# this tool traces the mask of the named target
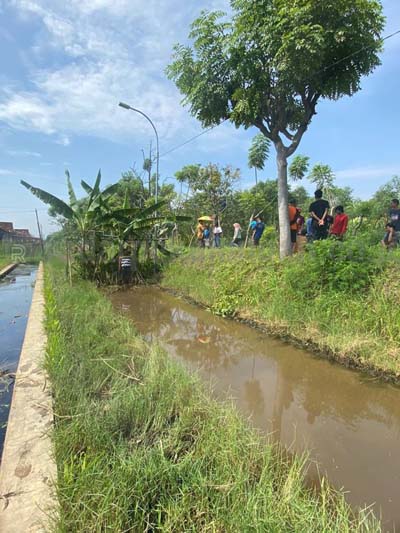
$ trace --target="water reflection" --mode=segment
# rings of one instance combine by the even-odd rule
[[[154,288],[140,288],[128,293],[117,293],[112,296],[113,303],[131,317],[140,332],[150,340],[157,339],[172,355],[213,382],[217,395],[230,393],[246,415],[251,415],[254,425],[267,432],[271,432],[285,445],[297,451],[311,450],[312,457],[318,460],[331,481],[338,487],[343,487],[350,492],[348,498],[351,503],[359,505],[377,503],[376,510],[382,509],[386,520],[392,523],[400,520],[400,509],[397,497],[400,486],[400,459],[398,451],[400,424],[400,390],[393,387],[365,382],[359,375],[268,337],[243,325],[216,317]]]

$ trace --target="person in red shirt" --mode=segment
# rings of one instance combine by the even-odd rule
[[[334,219],[333,225],[332,225],[330,230],[330,234],[341,240],[342,240],[347,230],[348,226],[349,217],[344,212],[343,206],[337,206],[335,209],[335,213],[336,215]]]

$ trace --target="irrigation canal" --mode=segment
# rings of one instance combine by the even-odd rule
[[[8,416],[11,402],[15,375],[24,338],[29,311],[33,293],[33,288],[37,267],[29,265],[19,266],[0,281],[0,458],[2,452]]]
[[[251,417],[254,426],[268,433],[272,432],[288,449],[298,452],[308,451],[334,486],[348,491],[347,499],[354,506],[374,505],[375,514],[382,515],[386,530],[400,529],[400,452],[399,448],[400,426],[400,390],[390,385],[375,382],[357,373],[313,356],[308,352],[297,349],[244,325],[217,317],[153,287],[140,287],[131,291],[114,293],[111,298],[114,305],[132,319],[139,332],[149,340],[159,342],[172,357],[199,371],[202,377],[212,382],[216,397],[232,396],[243,413]]]

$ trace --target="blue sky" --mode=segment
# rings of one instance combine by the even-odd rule
[[[125,101],[149,114],[159,130],[161,154],[200,132],[201,127],[180,104],[181,96],[163,72],[170,59],[173,43],[186,40],[190,23],[202,9],[227,9],[228,3],[222,0],[112,0],[0,0],[0,220],[14,221],[17,227],[27,227],[36,235],[34,208],[38,208],[45,234],[56,229],[48,218],[46,207],[18,184],[21,178],[62,197],[66,195],[64,169],[68,168],[77,187],[82,178],[91,182],[101,167],[104,184],[116,181],[122,172],[135,164],[140,169],[142,162],[142,148],[147,148],[154,135],[148,123],[140,116],[116,107],[119,101]],[[298,152],[310,156],[313,163],[329,163],[336,172],[338,186],[352,186],[357,196],[366,198],[395,174],[400,174],[399,141],[400,106],[399,99],[400,62],[400,34],[386,43],[382,66],[362,82],[363,90],[353,97],[336,102],[322,102]],[[242,169],[241,188],[252,185],[252,172],[247,169],[247,149],[256,130],[237,130],[231,125],[225,124],[184,147],[162,158],[160,162],[161,181],[171,176],[185,164],[214,162],[222,165],[229,164]],[[384,34],[400,29],[400,0],[382,0],[388,23]],[[276,174],[273,154],[261,178],[273,178]]]

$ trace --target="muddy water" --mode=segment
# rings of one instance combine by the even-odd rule
[[[33,292],[33,285],[36,275],[36,267],[30,266],[20,266],[0,281],[0,458],[2,452],[9,410],[12,397],[13,385],[23,341]]]
[[[353,506],[373,505],[377,515],[381,513],[387,529],[400,530],[400,390],[389,385],[377,384],[356,373],[315,357],[304,351],[294,348],[241,324],[219,318],[155,288],[137,288],[130,292],[118,292],[112,296],[113,304],[131,318],[140,332],[148,339],[160,342],[173,357],[198,370],[205,379],[212,381],[216,395],[232,395],[241,410],[252,419],[253,424],[266,432],[272,432],[286,447],[299,452],[309,450],[312,458],[318,461],[321,470],[337,488],[344,488],[348,493],[347,499]]]

